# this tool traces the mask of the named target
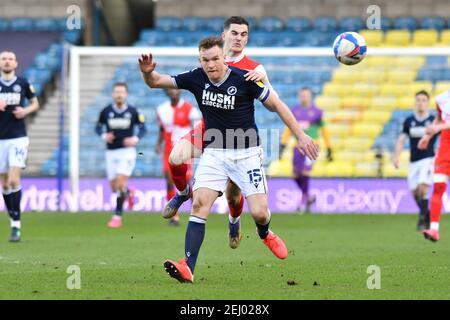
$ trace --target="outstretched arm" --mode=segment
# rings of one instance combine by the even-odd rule
[[[143,54],[138,60],[143,79],[147,85],[151,88],[177,88],[173,81],[171,76],[167,75],[161,75],[155,71],[156,63],[153,58],[152,54]]]
[[[298,140],[297,148],[310,159],[313,160],[317,159],[319,150],[317,145],[310,136],[306,135],[300,127],[297,121],[288,106],[278,98],[278,96],[270,92],[269,96],[264,103],[265,106],[269,108],[274,109],[278,114],[282,120]]]
[[[404,144],[406,137],[407,136],[403,133],[401,133],[397,140],[395,150],[393,162],[394,167],[397,169],[399,168],[400,160],[400,155],[403,149]]]

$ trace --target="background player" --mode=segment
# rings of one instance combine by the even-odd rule
[[[176,195],[166,206],[163,213],[164,217],[168,218],[175,215],[182,203],[190,198],[190,188],[188,184],[187,170],[190,159],[200,157],[203,149],[203,140],[204,126],[203,121],[200,124],[175,145],[169,158],[169,164],[170,174],[179,192]],[[244,18],[237,16],[233,16],[224,21],[224,30],[222,34],[224,45],[225,60],[228,65],[249,71],[246,75],[246,79],[255,81],[262,80],[265,85],[270,89],[272,89],[265,70],[263,66],[244,55],[243,51],[248,41],[249,31],[249,24]],[[225,192],[230,212],[229,215],[229,244],[231,248],[236,248],[239,246],[242,236],[240,229],[240,216],[242,212],[244,204],[244,199],[240,190],[233,181],[230,181]],[[273,90],[272,93],[277,94]]]
[[[432,183],[433,176],[432,171],[434,156],[434,146],[437,136],[433,136],[425,150],[418,149],[418,141],[425,135],[426,127],[433,123],[435,117],[428,112],[429,102],[430,95],[425,91],[418,91],[415,96],[415,113],[404,120],[402,131],[397,141],[393,161],[395,168],[399,168],[400,162],[400,157],[406,138],[409,137],[410,143],[410,165],[408,175],[408,185],[420,210],[417,230],[422,231],[429,228],[429,221],[428,198],[429,187]]]
[[[181,90],[175,89],[164,89],[170,100],[157,107],[157,115],[160,126],[160,130],[155,149],[158,155],[161,151],[161,144],[164,143],[163,160],[163,171],[165,176],[167,188],[167,200],[170,200],[176,193],[173,182],[169,174],[169,156],[173,146],[201,120],[201,116],[197,108],[195,108],[187,101],[180,99]],[[179,216],[178,213],[170,219],[170,224],[174,225],[178,225],[179,221]],[[187,169],[188,182],[192,174],[192,164],[188,163],[188,171]]]
[[[318,148],[310,137],[303,133],[288,107],[262,83],[245,80],[245,71],[225,66],[221,38],[210,37],[202,40],[199,45],[199,54],[202,67],[178,75],[172,78],[168,75],[161,75],[154,71],[156,65],[151,56],[143,55],[139,61],[144,80],[151,88],[182,88],[191,91],[195,96],[205,120],[205,143],[210,135],[211,144],[206,147],[195,174],[195,180],[192,209],[186,234],[185,258],[178,263],[168,260],[164,264],[166,271],[180,282],[193,282],[193,274],[198,254],[204,238],[206,221],[210,208],[221,192],[225,190],[228,179],[232,179],[246,195],[250,213],[255,221],[258,234],[268,248],[280,259],[286,258],[288,253],[284,242],[269,230],[270,217],[265,176],[261,161],[262,152],[255,122],[253,101],[257,98],[269,109],[278,113],[280,117],[293,131],[299,142],[298,147],[312,159],[317,158]],[[242,130],[250,134],[249,138],[236,134],[236,130]],[[245,144],[238,146],[234,137]],[[229,139],[229,128],[233,133],[233,139]],[[229,140],[233,142],[230,147]]]
[[[304,87],[299,90],[298,93],[299,104],[296,105],[291,109],[300,126],[305,132],[307,134],[317,141],[322,134],[327,151],[326,156],[328,161],[333,161],[332,152],[329,133],[323,120],[323,111],[313,103],[313,97],[311,89]],[[310,206],[315,202],[315,198],[309,196],[309,184],[311,171],[313,166],[313,162],[296,148],[294,148],[293,161],[293,169],[294,179],[302,194],[300,207],[304,207],[306,212],[310,212]],[[285,147],[288,143],[291,136],[291,131],[287,127],[282,135],[281,150],[283,151]]]
[[[127,105],[126,101],[128,94],[128,89],[126,83],[115,83],[113,86],[112,96],[114,103],[105,107],[101,112],[96,127],[96,132],[107,144],[106,158],[107,172],[107,177],[110,182],[111,190],[117,194],[116,208],[113,217],[108,223],[108,227],[113,228],[118,228],[122,226],[123,203],[128,197],[128,208],[132,209],[134,202],[134,190],[127,187],[129,178],[133,171],[136,160],[136,151],[135,146],[146,133],[146,129],[143,117],[134,106]],[[133,134],[136,126],[139,130],[137,136]],[[103,131],[106,127],[106,132]]]
[[[18,64],[15,53],[7,51],[0,52],[0,66],[1,72],[0,85],[0,177],[5,205],[10,217],[11,225],[11,235],[9,239],[10,242],[18,242],[21,238],[21,209],[20,205],[22,193],[20,180],[21,176],[21,170],[26,167],[26,161],[29,142],[26,131],[25,118],[39,109],[39,102],[35,95],[34,88],[29,84],[27,80],[14,74]],[[25,99],[29,99],[29,105],[25,107]]]
[[[442,206],[442,197],[447,188],[447,185],[450,174],[450,91],[449,89],[436,97],[437,115],[433,123],[426,128],[426,133],[419,142],[419,149],[426,150],[433,136],[441,132],[441,135],[438,149],[434,164],[433,189],[430,207],[430,228],[423,231],[424,237],[434,242],[439,241],[439,225]]]

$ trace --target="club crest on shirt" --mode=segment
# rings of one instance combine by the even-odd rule
[[[227,93],[232,96],[234,96],[237,92],[237,88],[235,86],[231,86],[227,89]]]
[[[13,91],[18,93],[22,91],[20,90],[22,90],[20,85],[19,84],[15,84],[13,87]]]

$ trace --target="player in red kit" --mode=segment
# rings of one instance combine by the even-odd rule
[[[430,207],[430,228],[423,231],[423,234],[425,238],[434,242],[439,241],[439,225],[442,206],[442,197],[447,188],[447,186],[450,174],[450,89],[441,94],[436,97],[437,116],[433,124],[427,127],[426,134],[419,142],[419,149],[426,149],[431,138],[436,134],[441,133],[440,141],[434,167],[434,179],[433,190]]]
[[[199,158],[203,151],[203,145],[204,123],[202,121],[173,148],[169,158],[169,162],[170,174],[178,192],[167,204],[163,212],[164,218],[169,218],[175,215],[182,203],[188,200],[191,195],[191,191],[186,174],[188,167],[187,163],[193,158]],[[224,42],[225,62],[230,66],[249,71],[246,75],[246,80],[250,81],[261,80],[275,95],[276,93],[272,89],[265,70],[263,66],[244,55],[243,51],[248,41],[249,25],[245,18],[233,16],[225,21],[222,36]],[[243,210],[244,200],[241,191],[234,182],[230,180],[225,192],[230,212],[229,217],[229,246],[234,249],[239,246],[242,236],[240,229],[240,216]]]
[[[174,145],[200,121],[201,117],[200,112],[188,102],[180,98],[180,90],[176,89],[166,89],[165,91],[170,100],[157,107],[157,116],[160,126],[160,130],[155,149],[157,154],[161,154],[161,144],[164,143],[163,156],[163,171],[165,176],[167,188],[167,201],[174,197],[176,193],[173,182],[169,174],[169,157]],[[188,182],[192,176],[191,163],[187,163],[186,178]],[[178,225],[179,221],[179,215],[177,214],[171,218],[170,223],[172,225]]]

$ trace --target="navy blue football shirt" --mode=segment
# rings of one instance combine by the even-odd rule
[[[140,114],[136,108],[128,105],[125,106],[120,109],[112,105],[109,105],[101,111],[96,127],[96,131],[98,135],[102,135],[104,126],[106,128],[106,132],[111,132],[114,134],[115,138],[112,143],[107,143],[107,149],[111,150],[115,149],[124,148],[123,141],[125,138],[134,136],[135,126],[139,130],[137,135],[140,140],[145,135],[146,131],[144,116]]]
[[[434,121],[435,117],[432,115],[427,116],[427,118],[419,119],[414,115],[406,118],[403,124],[403,128],[402,133],[406,134],[410,139],[410,161],[414,162],[425,158],[434,157],[435,154],[434,149],[434,145],[436,141],[438,135],[434,135],[431,139],[426,150],[422,150],[418,149],[418,143],[423,136],[425,135],[426,127],[430,125]]]
[[[0,77],[0,100],[5,101],[7,105],[5,111],[0,111],[0,140],[5,139],[13,139],[27,136],[25,122],[25,118],[17,119],[13,113],[13,112],[17,106],[25,107],[25,99],[29,100],[35,97],[34,88],[29,84],[27,80],[21,77],[16,76],[9,81],[7,81]]]
[[[246,81],[244,76],[248,71],[243,70],[233,67],[229,67],[223,80],[219,83],[215,83],[211,82],[202,68],[198,68],[173,76],[174,85],[181,89],[185,89],[194,94],[200,110],[203,116],[205,125],[205,147],[229,149],[237,149],[253,147],[260,145],[260,141],[254,115],[254,100],[257,99],[264,103],[268,97],[271,91],[261,82]]]

